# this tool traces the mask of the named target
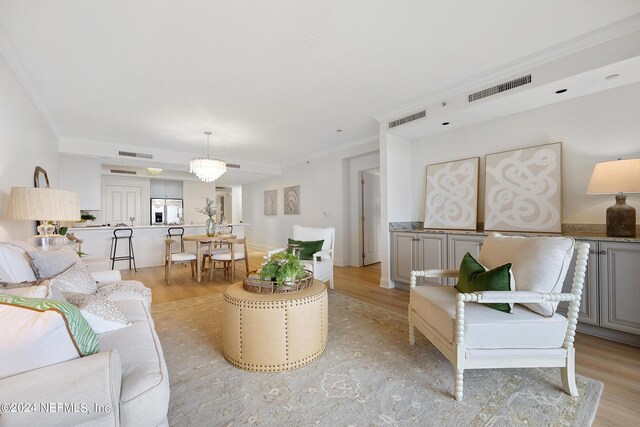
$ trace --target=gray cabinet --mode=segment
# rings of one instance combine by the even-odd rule
[[[640,244],[617,242],[600,242],[599,268],[600,290],[600,324],[604,327],[620,331],[636,334],[640,334]]]
[[[166,198],[181,199],[183,194],[183,185],[182,181],[171,181],[167,180],[152,179],[150,182],[150,194],[151,198]]]
[[[446,268],[447,250],[447,236],[443,234],[431,234],[396,232],[392,232],[391,268],[391,278],[396,282],[410,284],[410,274],[412,270],[442,269]],[[429,283],[444,284],[445,279],[427,278],[419,278],[419,283]]]
[[[448,258],[447,269],[459,269],[462,259],[468,251],[476,260],[479,258],[480,249],[485,238],[485,235],[462,235],[450,234],[448,237]],[[457,279],[453,278],[449,278],[449,285],[454,285],[457,283]]]

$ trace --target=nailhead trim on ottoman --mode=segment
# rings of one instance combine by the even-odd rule
[[[240,282],[230,286],[224,291],[223,330],[224,354],[227,361],[236,367],[251,371],[264,372],[273,372],[289,370],[307,365],[321,356],[326,349],[328,332],[328,302],[326,286],[316,279],[311,287],[295,293],[269,294],[258,294],[245,291]]]

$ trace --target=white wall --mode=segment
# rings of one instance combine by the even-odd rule
[[[412,175],[411,216],[402,220],[422,221],[424,216],[426,165],[476,156],[480,156],[479,221],[484,221],[484,156],[491,153],[554,142],[562,141],[563,193],[563,223],[605,223],[605,209],[615,202],[613,195],[586,195],[586,189],[595,163],[620,158],[640,158],[640,84],[633,84],[512,115],[456,130],[415,140],[412,145]],[[631,194],[626,201],[640,211],[640,194]],[[401,171],[397,177],[404,176]]]
[[[59,162],[56,137],[48,126],[5,58],[0,51],[0,237],[0,241],[17,240],[24,240],[35,233],[35,222],[27,221],[9,221],[5,219],[6,210],[11,187],[33,187],[33,175],[35,167],[39,165],[47,171],[52,187],[59,187]]]
[[[312,159],[308,161],[283,168],[282,175],[242,186],[243,221],[251,225],[245,228],[248,244],[263,249],[275,248],[284,246],[291,235],[292,226],[296,224],[306,226],[336,227],[335,263],[340,266],[349,263],[349,257],[352,232],[349,221],[350,202],[348,204],[349,178],[349,162],[353,158],[369,154],[378,150],[377,140],[339,152]],[[301,215],[284,215],[283,198],[283,187],[301,185]],[[263,211],[264,191],[278,189],[277,216],[265,216]]]
[[[185,224],[204,224],[208,217],[206,215],[196,212],[196,209],[205,207],[205,198],[215,199],[216,195],[216,188],[215,183],[207,183],[200,181],[183,181],[183,204],[184,220]]]

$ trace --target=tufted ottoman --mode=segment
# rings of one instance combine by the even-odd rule
[[[229,286],[224,292],[223,333],[224,355],[228,362],[240,368],[252,371],[268,372],[283,371],[301,367],[312,362],[322,355],[326,347],[328,328],[328,306],[327,291],[324,284],[316,279],[310,287],[299,292],[278,294],[258,294],[245,291],[241,282]]]

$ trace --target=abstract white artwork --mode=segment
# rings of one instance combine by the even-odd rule
[[[502,231],[530,231],[556,233],[561,232],[561,142],[545,145],[487,155],[486,159],[485,230]]]
[[[478,173],[479,157],[437,164],[427,165],[426,198],[424,228],[435,228],[476,230],[477,222],[478,187]]]

